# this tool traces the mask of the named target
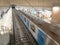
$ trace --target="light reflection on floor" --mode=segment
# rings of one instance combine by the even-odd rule
[[[10,32],[8,31],[11,30],[12,26],[12,9],[10,7],[10,10],[5,14],[4,15],[2,19],[0,19],[0,32],[2,35],[4,30],[4,33]]]

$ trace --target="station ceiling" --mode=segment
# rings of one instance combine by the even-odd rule
[[[21,6],[25,6],[36,7],[51,7],[56,6],[60,6],[60,0],[0,0],[0,7],[12,5],[10,4],[13,4]]]

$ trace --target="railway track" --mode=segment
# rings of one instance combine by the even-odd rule
[[[15,9],[13,9],[13,31],[14,33],[13,34],[15,35],[13,36],[14,38],[12,40],[14,39],[14,44],[13,43],[10,43],[10,45],[38,45],[37,42],[34,39],[30,33],[27,29],[19,17],[18,15],[19,15]],[[11,40],[11,39],[10,39]],[[10,41],[11,42],[11,41]]]

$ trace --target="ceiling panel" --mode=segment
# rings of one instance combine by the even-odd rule
[[[60,6],[60,0],[0,0],[0,7],[3,6],[9,6],[11,4],[19,5],[23,6],[27,6],[36,7],[51,7],[56,6],[54,5]]]

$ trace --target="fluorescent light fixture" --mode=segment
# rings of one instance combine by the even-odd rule
[[[53,11],[56,12],[58,12],[60,9],[60,7],[56,6],[54,8],[53,6]]]

